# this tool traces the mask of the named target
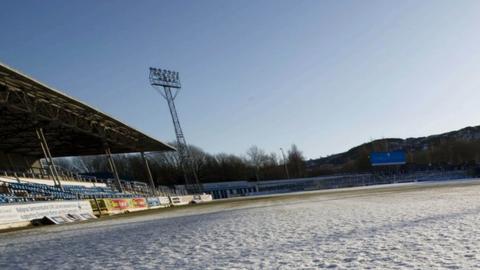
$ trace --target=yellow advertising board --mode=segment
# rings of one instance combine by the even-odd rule
[[[108,214],[106,215],[122,213],[133,211],[136,211],[148,209],[148,207],[146,199],[142,197],[136,198],[122,198],[100,199],[91,199],[90,203],[95,214],[99,215],[99,207],[102,214]]]

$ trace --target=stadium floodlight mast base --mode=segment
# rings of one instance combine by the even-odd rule
[[[168,104],[172,119],[176,135],[177,145],[177,149],[180,159],[180,163],[184,176],[186,189],[190,192],[195,193],[201,193],[203,190],[194,168],[193,160],[180,124],[174,101],[178,94],[181,88],[179,73],[174,71],[162,69],[154,68],[151,67],[149,77],[152,87],[158,91],[166,100]]]

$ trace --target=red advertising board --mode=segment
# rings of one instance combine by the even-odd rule
[[[145,208],[147,207],[147,203],[145,198],[133,198],[132,201],[134,208]]]
[[[111,205],[113,210],[120,210],[127,209],[129,207],[128,200],[126,199],[111,199]]]

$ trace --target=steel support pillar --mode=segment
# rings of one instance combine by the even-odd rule
[[[10,168],[13,173],[14,176],[19,183],[20,181],[20,180],[17,173],[18,171],[18,170],[14,164],[11,158],[10,154],[7,153],[6,156],[9,163]]]
[[[10,154],[7,153],[6,155],[10,168],[12,172],[17,172],[18,170],[14,165],[14,164],[11,158]]]
[[[58,175],[58,172],[55,166],[51,153],[44,135],[43,129],[41,128],[36,128],[36,133],[40,143],[45,158],[47,162],[47,165],[52,176],[55,186],[59,187],[59,188],[63,189]]]
[[[151,187],[152,195],[152,196],[156,196],[157,194],[155,186],[153,179],[153,178],[148,161],[145,156],[144,152],[141,152],[141,156],[144,162],[146,171],[147,171],[149,182]]]
[[[40,166],[39,171],[42,178],[43,180],[45,177],[45,175],[44,166],[41,158],[39,161]]]
[[[23,160],[25,164],[25,167],[28,172],[33,175],[34,174],[31,164],[28,160],[26,156],[23,156]]]
[[[120,180],[116,166],[111,153],[110,147],[107,145],[105,145],[105,152],[107,156],[108,161],[111,171],[114,176],[116,183],[118,191],[122,193],[124,192],[124,190]]]

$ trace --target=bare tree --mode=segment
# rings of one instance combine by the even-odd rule
[[[274,153],[268,154],[257,146],[253,146],[248,149],[245,157],[231,154],[222,153],[213,155],[205,152],[200,148],[194,146],[190,146],[194,169],[202,182],[229,181],[247,179],[254,177],[258,180],[263,179],[278,179],[283,177],[283,169],[280,165],[278,156]],[[150,167],[154,180],[157,185],[167,185],[180,184],[184,183],[184,178],[178,153],[173,152],[152,152],[147,155]],[[59,159],[58,164],[69,170],[80,173],[88,173],[111,172],[107,159],[103,154],[98,156],[91,156],[64,158]],[[148,176],[145,170],[145,165],[140,155],[135,153],[131,154],[117,154],[113,155],[116,166],[122,179],[130,179],[140,181],[148,181]],[[300,151],[294,145],[288,153],[288,164],[295,176],[303,175],[304,171],[304,159]]]
[[[246,153],[248,158],[248,162],[254,167],[256,180],[259,181],[260,179],[260,170],[264,165],[268,159],[268,157],[265,152],[265,151],[254,145],[249,148]]]
[[[203,171],[208,161],[209,155],[202,150],[201,148],[194,146],[190,145],[189,148],[190,153],[192,160],[192,165],[195,172],[201,180],[201,176],[205,173]]]
[[[277,154],[274,152],[273,152],[266,156],[265,165],[265,166],[274,167],[275,167],[279,165],[279,162]]]
[[[288,164],[289,170],[293,175],[295,177],[304,177],[306,169],[305,168],[305,159],[302,152],[299,150],[295,144],[293,144],[288,152]]]

